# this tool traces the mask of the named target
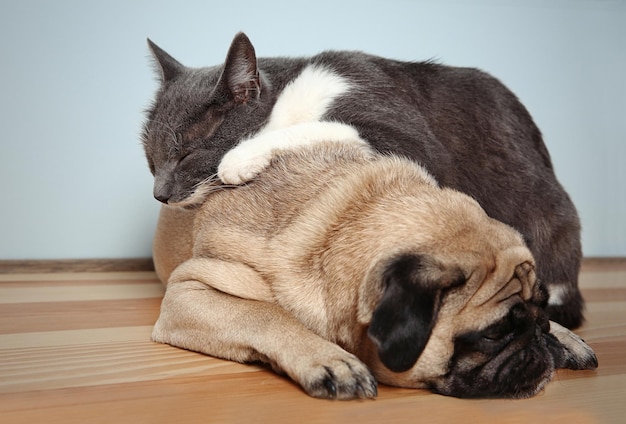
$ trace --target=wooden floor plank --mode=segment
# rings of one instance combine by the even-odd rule
[[[338,402],[311,399],[289,380],[261,367],[238,364],[150,342],[151,327],[158,314],[163,289],[152,272],[119,272],[3,274],[0,283],[0,421],[10,423],[105,423],[284,422],[417,422],[440,423],[463,422],[499,423],[622,423],[626,414],[626,301],[626,271],[613,263],[609,269],[603,272],[600,261],[582,272],[581,283],[587,303],[587,323],[578,332],[597,352],[600,364],[599,370],[579,372],[560,370],[542,393],[527,400],[461,400],[432,394],[423,390],[411,390],[381,386],[377,400]]]
[[[163,297],[163,289],[161,285],[154,284],[146,286],[145,284],[109,284],[99,285],[77,285],[68,290],[66,287],[58,287],[43,285],[40,287],[0,287],[0,304],[46,302],[81,301],[120,299],[159,298]]]
[[[67,301],[57,302],[0,304],[0,334],[23,333],[34,331],[50,331],[110,327],[135,326],[150,326],[157,320],[161,298],[140,298],[138,299],[124,299],[85,301]]]

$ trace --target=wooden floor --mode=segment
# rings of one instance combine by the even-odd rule
[[[228,362],[150,342],[151,326],[157,317],[163,290],[152,272],[125,272],[18,274],[0,274],[0,423],[155,423],[336,422],[375,423],[402,422],[440,423],[626,423],[626,262],[586,265],[580,280],[587,300],[588,323],[578,332],[596,351],[600,364],[597,371],[560,371],[543,392],[529,400],[462,400],[431,394],[425,391],[380,387],[378,399],[366,401],[328,401],[309,398],[293,383],[262,368]]]

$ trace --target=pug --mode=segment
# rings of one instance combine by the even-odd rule
[[[546,318],[547,290],[535,277],[535,260],[517,230],[489,217],[473,198],[449,188],[443,188],[419,165],[406,159],[374,153],[352,128],[335,123],[303,125],[301,138],[296,127],[289,129],[289,142],[271,151],[271,157],[245,186],[224,185],[218,180],[205,181],[202,192],[205,198],[200,206],[190,209],[163,206],[154,242],[154,260],[158,275],[167,286],[152,336],[154,341],[242,363],[261,361],[295,381],[312,397],[339,399],[376,397],[378,382],[394,386],[428,389],[436,393],[457,397],[522,398],[533,396],[545,386],[557,368],[592,369],[598,366],[594,351],[572,332]],[[238,169],[222,169],[222,175],[238,175]],[[254,161],[243,162],[246,174]],[[265,139],[285,135],[267,133]]]

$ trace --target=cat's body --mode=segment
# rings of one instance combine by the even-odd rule
[[[287,108],[300,108],[308,116],[301,120],[337,121],[349,124],[379,152],[403,155],[422,164],[441,186],[454,188],[475,198],[490,216],[512,226],[520,232],[536,259],[538,277],[550,290],[550,319],[574,328],[582,322],[582,300],[577,285],[581,254],[579,221],[573,204],[555,177],[550,158],[539,131],[524,107],[510,91],[494,78],[478,70],[445,66],[433,63],[410,63],[391,60],[356,52],[326,52],[310,58],[256,58],[253,47],[242,33],[234,39],[224,66],[198,69],[186,68],[157,47],[151,45],[162,72],[162,85],[146,124],[145,139],[146,152],[155,180],[155,198],[168,204],[193,205],[217,184],[215,176],[222,157],[238,142],[260,132],[268,123],[277,101],[285,98],[284,88],[305,72],[322,70],[323,79],[313,77],[306,86],[312,91],[293,94]],[[328,75],[337,76],[338,81],[328,83]],[[309,105],[306,99],[318,99]]]

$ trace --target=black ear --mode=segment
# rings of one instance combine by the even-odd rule
[[[367,335],[378,345],[379,356],[383,364],[393,372],[404,372],[414,365],[424,349],[428,341],[437,316],[442,290],[465,281],[460,269],[447,271],[430,258],[417,255],[404,255],[395,259],[386,269],[383,274],[383,296],[373,313]]]
[[[161,80],[162,83],[169,81],[175,78],[184,71],[185,67],[175,59],[162,49],[149,39],[147,39],[148,44],[156,63],[159,67]]]
[[[237,103],[243,104],[247,103],[251,96],[258,98],[260,94],[261,87],[255,51],[253,46],[247,36],[243,33],[238,33],[234,38],[229,49],[225,63],[223,73],[218,84],[222,91],[225,91]]]

